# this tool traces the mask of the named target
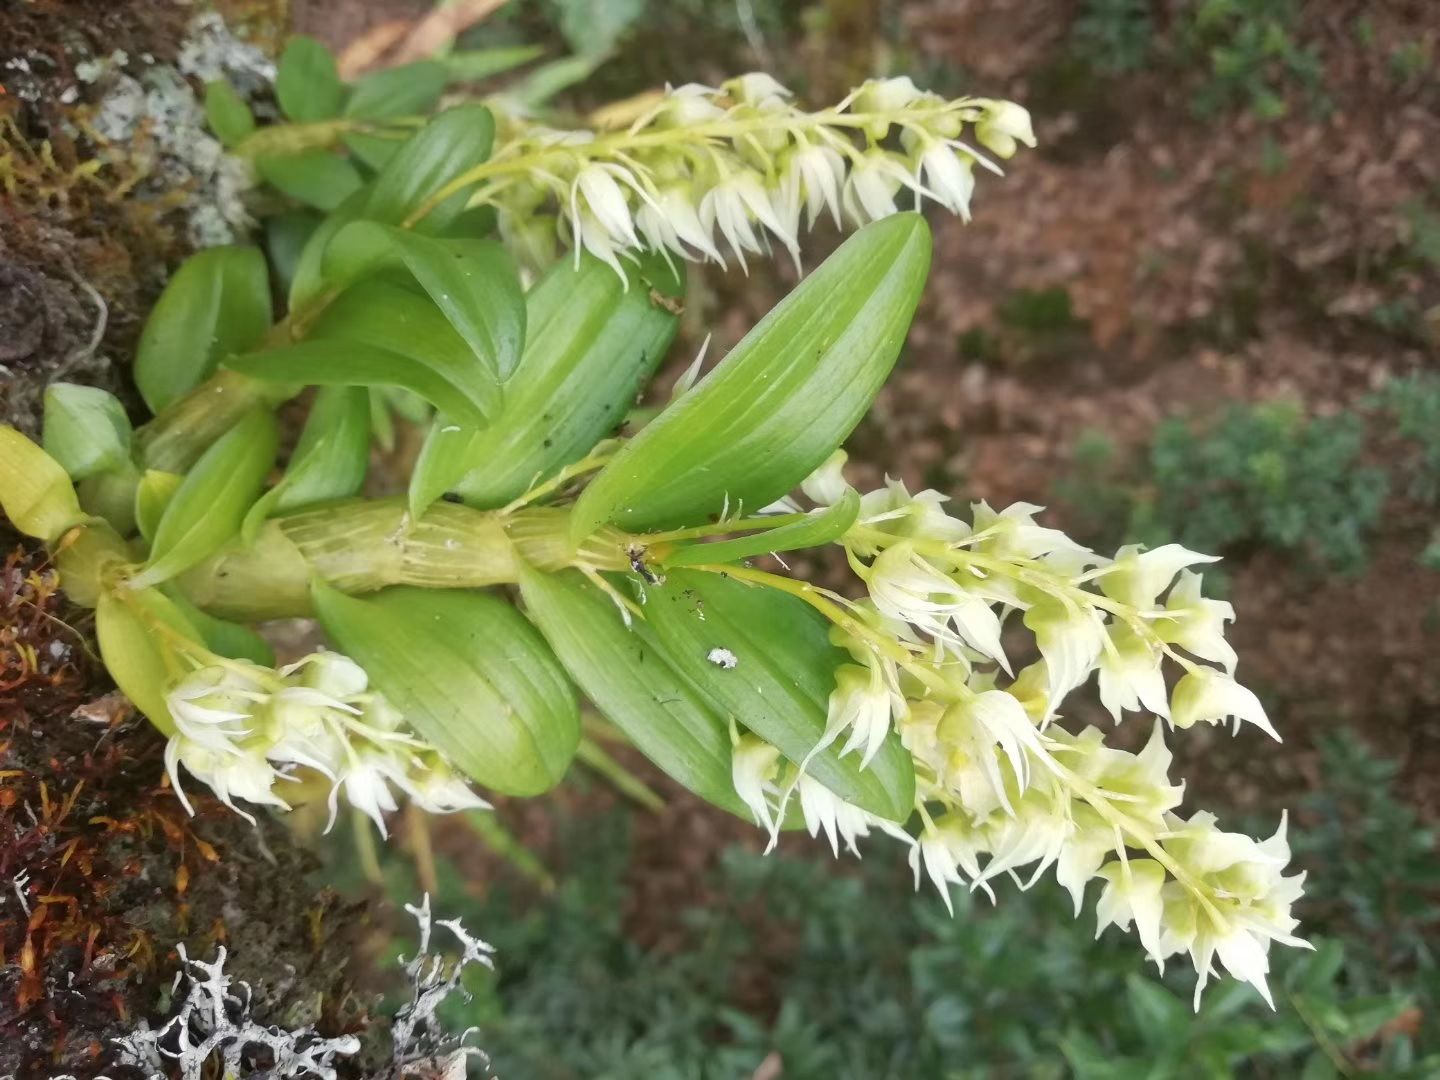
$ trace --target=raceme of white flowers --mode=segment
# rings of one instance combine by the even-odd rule
[[[792,105],[792,94],[767,74],[747,74],[715,88],[694,84],[673,88],[624,131],[559,131],[521,120],[503,133],[496,153],[474,172],[483,181],[470,202],[496,206],[506,243],[537,266],[552,260],[561,241],[588,251],[620,270],[619,256],[646,250],[722,264],[731,255],[745,268],[749,256],[768,254],[774,240],[798,262],[798,235],[823,215],[859,226],[929,200],[968,220],[976,166],[1000,173],[994,158],[1011,158],[1019,144],[1035,145],[1028,111],[1012,102],[971,98],[950,101],[917,88],[908,77],[869,80],[834,107],[811,113]]]
[[[182,787],[179,766],[208,785],[223,802],[254,823],[236,800],[291,809],[283,794],[286,784],[299,782],[299,769],[311,769],[327,778],[331,786],[329,801],[332,825],[341,795],[386,833],[384,814],[398,809],[393,787],[405,793],[418,807],[438,814],[488,806],[443,760],[438,752],[405,727],[402,715],[381,694],[369,689],[366,672],[349,658],[321,651],[277,671],[244,661],[229,660],[196,669],[177,683],[166,697],[176,730],[165,750],[170,781],[187,809],[194,813]]]
[[[1051,868],[1080,911],[1088,883],[1098,879],[1097,934],[1111,924],[1135,932],[1155,964],[1187,952],[1199,975],[1195,1001],[1218,966],[1269,998],[1267,953],[1271,941],[1302,947],[1290,909],[1301,893],[1304,874],[1284,875],[1290,856],[1284,821],[1267,841],[1222,831],[1210,813],[1179,814],[1184,783],[1172,784],[1164,729],[1234,721],[1278,738],[1255,694],[1235,680],[1236,655],[1223,636],[1232,606],[1203,596],[1197,567],[1216,560],[1172,544],[1149,550],[1130,545],[1106,559],[1035,521],[1039,507],[1019,503],[1000,511],[975,503],[969,523],[950,515],[934,490],[913,494],[894,481],[862,497],[860,517],[841,542],[870,596],[844,605],[853,622],[831,633],[855,661],[838,669],[822,746],[837,742],[867,765],[888,732],[897,730],[917,769],[917,837],[843,802],[753,734],[735,734],[734,786],[759,823],[777,837],[786,797],[798,785],[801,815],[812,836],[823,832],[837,854],[876,828],[908,844],[917,887],[923,873],[950,907],[952,885],[986,892],[1003,873],[1026,889]],[[1137,754],[1110,748],[1094,726],[1073,734],[1055,723],[1064,700],[1095,674],[1101,703],[1118,724],[1129,711],[1157,717],[1144,749]],[[1015,672],[1002,643],[1002,626],[1016,617],[1031,633],[1041,659]],[[841,453],[802,486],[806,495],[824,507],[845,493]],[[1167,694],[1164,669],[1169,665],[1180,675]]]

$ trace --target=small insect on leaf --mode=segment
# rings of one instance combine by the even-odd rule
[[[829,643],[829,623],[801,599],[766,588],[748,586],[719,574],[676,568],[660,587],[648,587],[644,615],[669,663],[716,703],[720,710],[772,744],[793,762],[803,761],[823,736],[836,669],[850,660],[848,654]],[[912,760],[893,731],[868,768],[860,769],[856,755],[842,757],[833,746],[811,758],[808,772],[841,798],[889,820],[903,821],[913,810],[915,780]]]

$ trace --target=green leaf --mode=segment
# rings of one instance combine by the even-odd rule
[[[46,452],[63,466],[72,479],[77,480],[115,469],[129,462],[132,428],[124,407],[114,395],[99,388],[57,381],[46,388],[44,395],[43,445]]]
[[[369,464],[370,421],[369,391],[359,386],[325,386],[318,391],[298,443],[282,479],[252,506],[242,523],[241,534],[247,543],[252,541],[260,525],[274,513],[298,509],[318,503],[349,497],[360,493]]]
[[[250,107],[227,80],[222,78],[206,83],[204,104],[208,126],[226,148],[233,149],[255,130],[256,122]]]
[[[108,521],[120,535],[130,536],[136,530],[135,509],[136,495],[141,476],[139,469],[128,457],[113,469],[90,476],[79,482],[76,489],[82,509],[87,513]]]
[[[133,589],[160,583],[207,558],[237,534],[245,514],[255,500],[274,461],[278,445],[278,426],[269,410],[254,408],[204,453],[183,480],[160,518],[145,569],[129,583]]]
[[[542,56],[545,50],[542,46],[521,45],[453,52],[438,59],[446,66],[451,81],[479,81],[517,68]]]
[[[482,785],[506,794],[535,796],[561,780],[580,740],[578,707],[569,681],[538,631],[500,598],[476,591],[393,588],[366,599],[353,598],[317,581],[312,589],[316,612],[335,645],[367,669],[374,686],[399,708],[418,733],[442,751],[448,760]]]
[[[658,259],[646,259],[625,284],[607,265],[584,255],[577,270],[569,260],[555,266],[527,296],[526,339],[519,365],[506,385],[502,410],[483,430],[446,418],[433,427],[411,479],[411,505],[426,506],[446,490],[457,490],[468,504],[484,508],[504,505],[544,477],[587,454],[596,443],[614,431],[663,358],[676,331],[678,317],[669,309],[684,287]]]
[[[895,361],[923,286],[930,259],[930,235],[923,218],[907,212],[873,223],[855,234],[775,308],[695,388],[672,403],[617,454],[578,500],[572,524],[578,539],[609,521],[629,531],[699,522],[725,505],[760,509],[794,488],[835,450],[865,414]]]
[[[308,241],[323,221],[323,216],[312,211],[296,210],[278,214],[265,219],[265,244],[273,271],[281,292],[288,294],[292,287],[300,259]]]
[[[369,466],[369,404],[366,389],[355,387],[324,387],[317,394],[284,478],[278,486],[282,493],[277,504],[278,511],[290,511],[317,503],[353,496],[360,493]]]
[[[627,629],[614,602],[575,569],[553,575],[521,567],[520,584],[526,611],[545,636],[582,692],[641,752],[670,777],[709,802],[749,820],[749,812],[733,790],[729,725],[719,711],[672,665],[655,641],[652,629],[640,622]]]
[[[288,305],[291,312],[303,311],[324,294],[329,286],[323,272],[324,254],[331,240],[346,225],[363,217],[366,205],[370,197],[370,191],[367,187],[353,193],[328,215],[308,235],[294,265],[293,274],[288,292]]]
[[[345,88],[339,77],[334,58],[322,44],[310,37],[296,36],[291,38],[278,63],[275,91],[282,112],[289,119],[298,123],[316,122],[336,118],[340,113],[345,95]]]
[[[436,238],[370,222],[353,222],[336,235],[325,256],[325,275],[338,284],[347,284],[379,272],[403,272],[414,278],[484,365],[502,382],[509,378],[518,364],[524,342],[526,314],[525,298],[514,263],[500,243],[482,240]]]
[[[167,690],[186,668],[175,650],[155,628],[159,624],[199,644],[201,636],[172,601],[155,589],[127,588],[123,598],[108,590],[99,593],[96,611],[96,637],[106,670],[123,693],[167,736],[174,734],[176,729],[166,703]]]
[[[313,326],[306,341],[232,359],[227,367],[264,380],[324,385],[397,386],[411,391],[450,414],[479,424],[499,409],[500,389],[493,370],[478,358],[433,303],[400,285],[376,278],[353,285],[329,304]]]
[[[829,643],[829,623],[799,598],[765,588],[747,586],[720,574],[681,569],[668,573],[663,585],[648,587],[644,615],[673,666],[716,702],[722,711],[776,747],[791,761],[801,762],[822,738],[836,669],[851,660],[848,653]],[[905,821],[913,809],[915,782],[912,759],[893,731],[867,769],[859,769],[859,755],[841,756],[833,745],[811,758],[807,772],[844,799],[889,820]],[[708,658],[715,648],[727,649],[739,662],[727,668]]]
[[[579,54],[590,55],[607,52],[617,44],[622,36],[646,11],[646,0],[571,0],[561,6],[560,30],[570,48]]]
[[[733,562],[769,553],[815,547],[830,543],[845,533],[856,522],[860,507],[859,495],[850,488],[838,502],[801,520],[753,535],[715,542],[679,547],[659,561],[666,567],[680,567]]]
[[[453,107],[434,117],[389,160],[376,178],[359,217],[392,225],[401,224],[444,186],[489,157],[493,140],[494,120],[488,109],[476,103]],[[469,191],[461,191],[432,209],[416,227],[421,232],[438,233],[463,210]]]
[[[196,254],[182,263],[155,304],[141,334],[133,370],[136,384],[150,409],[156,413],[208,377],[224,357],[253,348],[268,330],[272,317],[269,278],[264,256],[256,247],[215,247]]]
[[[602,53],[590,55],[580,55],[561,58],[539,66],[521,80],[518,85],[509,90],[506,96],[513,99],[525,109],[534,109],[543,106],[559,93],[587,79],[609,57]]]
[[[438,102],[451,75],[443,61],[423,60],[383,70],[364,76],[356,82],[344,110],[345,116],[357,119],[374,120],[425,115],[430,113]]]
[[[142,476],[136,491],[135,514],[136,524],[143,538],[152,542],[165,510],[184,479],[184,475],[160,470],[146,470]]]
[[[258,634],[246,626],[213,616],[193,604],[178,588],[167,585],[161,587],[164,593],[196,631],[207,648],[221,656],[248,660],[265,667],[275,666],[275,655],[268,643]]]
[[[70,478],[65,469],[38,445],[12,427],[0,425],[0,509],[15,528],[25,535],[49,542],[57,540],[72,526],[81,522],[85,516]]]
[[[397,352],[350,341],[332,339],[309,341],[236,358],[227,365],[233,370],[263,381],[328,386],[398,386],[414,392],[447,412],[474,418],[477,423],[484,421],[463,394],[443,376]]]
[[[388,133],[351,132],[342,136],[342,141],[351,154],[373,172],[379,172],[405,144],[404,135]]]
[[[353,193],[361,188],[363,181],[357,169],[348,159],[328,150],[313,150],[293,155],[258,157],[254,163],[261,178],[283,193],[300,202],[324,211],[334,210]]]

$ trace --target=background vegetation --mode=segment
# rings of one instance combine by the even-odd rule
[[[409,897],[433,871],[439,907],[457,912],[499,946],[499,977],[476,987],[471,1012],[502,1076],[571,1077],[1424,1077],[1440,1069],[1434,946],[1440,903],[1433,837],[1440,689],[1433,659],[1440,630],[1440,372],[1434,357],[1440,302],[1440,174],[1421,148],[1440,134],[1436,29],[1412,5],[1240,0],[1057,0],[1053,3],[832,0],[804,4],[549,0],[507,4],[461,41],[476,49],[537,41],[573,61],[544,86],[578,109],[669,81],[712,80],[761,66],[816,100],[871,72],[905,73],[944,92],[1012,96],[1034,111],[1042,148],[984,196],[971,226],[938,221],[936,269],[905,360],[851,454],[875,481],[884,471],[967,498],[1048,502],[1060,524],[1096,546],[1172,540],[1227,556],[1212,586],[1236,603],[1241,660],[1287,739],[1280,763],[1259,773],[1243,745],[1190,732],[1176,753],[1203,756],[1197,793],[1247,827],[1267,831],[1288,805],[1297,859],[1312,871],[1302,922],[1317,951],[1281,957],[1275,1014],[1246,989],[1215,985],[1194,1015],[1187,976],[1142,969],[1134,943],[1094,932],[1051,883],[965,900],[953,921],[885,851],[839,866],[802,843],[764,859],[751,832],[678,800],[659,818],[578,780],[550,810],[501,806],[478,857],[470,827],[436,834],[437,868],[413,845],[382,864],[390,894]],[[729,345],[788,283],[784,266],[748,278],[695,274],[687,332]],[[517,840],[539,857],[516,861]]]

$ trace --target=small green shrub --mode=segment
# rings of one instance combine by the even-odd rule
[[[1074,41],[1082,56],[1096,68],[1107,73],[1121,73],[1138,69],[1149,57],[1153,43],[1154,27],[1148,0],[1086,0],[1073,27]]]
[[[1313,568],[1352,574],[1364,568],[1367,558],[1367,538],[1380,513],[1388,489],[1384,471],[1359,463],[1366,436],[1363,418],[1351,413],[1306,419],[1294,405],[1280,403],[1232,408],[1208,431],[1174,419],[1159,426],[1149,455],[1155,501],[1137,513],[1136,531],[1147,537],[1164,525],[1176,528],[1183,544],[1199,550],[1221,552],[1246,544],[1260,544],[1297,553]]]
[[[1324,106],[1323,63],[1317,48],[1301,44],[1295,36],[1300,6],[1292,0],[1199,0],[1180,30],[1181,46],[1190,56],[1207,58],[1210,76],[1197,93],[1195,108],[1204,117],[1241,104],[1262,120],[1276,120],[1288,112],[1287,91],[1296,86],[1315,109]]]

